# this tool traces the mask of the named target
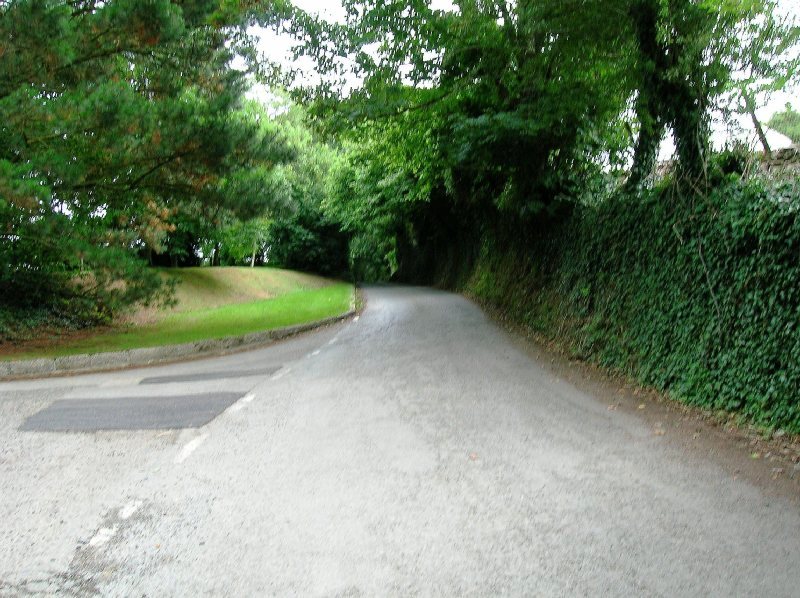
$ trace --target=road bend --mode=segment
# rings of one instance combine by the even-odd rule
[[[255,351],[153,368],[0,384],[0,595],[151,596],[247,595],[384,596],[433,595],[797,596],[800,589],[800,510],[795,502],[770,495],[700,455],[686,454],[635,414],[608,410],[606,402],[557,377],[462,296],[421,288],[377,287],[366,290],[367,308],[359,318]]]

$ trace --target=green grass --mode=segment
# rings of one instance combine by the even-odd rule
[[[199,282],[207,272],[187,272],[176,275],[185,280],[189,278],[196,291],[184,288],[177,293],[178,303],[175,307],[159,312],[155,322],[143,325],[124,325],[83,338],[73,338],[44,347],[21,347],[20,351],[5,355],[3,359],[46,357],[125,350],[134,348],[151,347],[236,336],[320,320],[345,313],[350,309],[354,296],[353,286],[346,283],[334,282],[293,272],[270,269],[255,269],[256,274],[230,271],[250,269],[233,269],[215,268],[207,282]],[[258,278],[257,270],[262,270],[261,278],[271,279],[272,283],[259,282],[248,289],[230,288],[232,282],[245,277]],[[273,299],[241,300],[253,292],[278,294]],[[226,305],[215,305],[220,297],[228,295],[228,301],[240,300]]]
[[[263,267],[255,268],[235,267],[194,268],[161,269],[162,275],[177,282],[175,299],[178,303],[172,311],[189,311],[272,298],[297,291],[316,289],[329,285],[331,281],[321,277],[294,271]]]

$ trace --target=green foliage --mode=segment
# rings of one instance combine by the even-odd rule
[[[791,104],[787,104],[784,110],[773,115],[768,124],[773,129],[789,137],[794,144],[800,144],[800,112],[794,110]]]
[[[770,0],[755,0],[747,2],[674,0],[632,0],[628,8],[635,38],[635,58],[631,65],[636,93],[634,106],[639,128],[629,186],[634,189],[651,171],[666,127],[670,127],[675,137],[678,157],[678,174],[694,186],[701,182],[709,152],[709,108],[732,86],[733,71],[749,68],[752,73],[769,62],[765,55],[775,48],[771,41],[780,34],[772,29],[754,42],[765,20],[771,22],[775,3]],[[752,79],[761,77],[760,73],[736,83],[741,94],[753,94]]]
[[[274,163],[292,158],[275,129],[256,107],[240,102],[245,86],[244,75],[229,66],[235,44],[231,37],[234,13],[217,11],[219,2],[111,1],[42,2],[31,0],[0,2],[0,216],[0,303],[3,310],[22,313],[30,309],[59,318],[90,323],[105,320],[123,306],[160,298],[160,278],[147,270],[147,258],[170,250],[168,261],[192,263],[200,237],[226,216],[252,218],[270,205],[265,182]]]
[[[197,266],[207,257],[214,266],[223,263],[238,263],[242,258],[238,238],[231,232],[245,227],[252,229],[255,221],[261,220],[290,207],[291,198],[280,166],[295,159],[297,150],[290,138],[291,132],[268,115],[266,108],[253,101],[244,101],[231,106],[228,112],[214,116],[222,122],[219,141],[224,144],[225,159],[210,171],[203,182],[203,187],[185,197],[174,197],[167,203],[172,207],[168,220],[169,227],[159,248],[147,247],[151,264],[167,266]],[[263,238],[256,252],[263,257]],[[232,242],[236,247],[225,247],[226,242]]]
[[[486,205],[528,220],[549,209],[554,201],[580,194],[583,182],[605,167],[633,162],[629,185],[633,189],[648,177],[667,126],[674,132],[679,156],[679,173],[694,185],[702,180],[708,156],[709,108],[733,87],[749,94],[777,88],[793,74],[795,61],[782,58],[797,44],[799,29],[777,18],[775,1],[612,0],[523,2],[460,0],[455,11],[432,10],[429,3],[407,0],[389,3],[372,0],[346,0],[346,23],[330,23],[280,1],[261,5],[254,17],[297,36],[296,54],[313,58],[322,77],[319,86],[300,82],[298,95],[312,104],[312,110],[340,129],[359,122],[384,132],[387,119],[429,134],[436,147],[434,163],[442,170],[452,201],[464,209],[483,211]],[[363,87],[340,85],[349,76],[363,79]]]
[[[446,182],[455,203],[492,205],[527,216],[543,210],[554,197],[567,192],[602,161],[601,154],[617,147],[602,140],[616,128],[630,92],[626,76],[629,64],[611,57],[627,56],[630,42],[628,29],[601,17],[608,12],[624,10],[625,0],[581,3],[580,10],[564,10],[563,2],[486,2],[460,1],[458,12],[435,11],[424,2],[345,2],[349,17],[345,26],[314,19],[300,11],[274,10],[261,15],[262,21],[283,23],[300,38],[307,40],[296,51],[313,57],[321,71],[334,78],[341,76],[338,57],[353,55],[352,73],[364,78],[364,86],[346,97],[327,86],[305,90],[305,97],[314,98],[313,109],[345,127],[353,123],[365,123],[347,136],[361,144],[363,137],[386,135],[385,148],[393,142],[404,144],[391,154],[407,157],[407,164],[392,164],[391,175],[401,166],[404,180],[413,179],[413,196],[426,202],[440,179]]]
[[[371,281],[388,279],[398,271],[397,243],[415,236],[409,225],[410,216],[419,205],[428,202],[433,187],[443,185],[442,174],[435,161],[437,147],[434,133],[417,120],[416,115],[407,114],[394,121],[360,127],[350,133],[341,153],[332,170],[329,196],[323,206],[325,213],[351,237],[349,252],[350,271],[357,279]]]
[[[336,225],[328,220],[324,214],[312,207],[300,206],[296,212],[290,216],[275,219],[271,225],[268,236],[268,261],[270,265],[289,268],[326,275],[341,276],[347,272],[347,238]]]
[[[262,3],[254,14],[258,21],[296,35],[295,54],[312,58],[321,76],[319,85],[300,81],[295,90],[326,131],[338,133],[344,145],[344,165],[337,169],[325,211],[351,235],[351,267],[359,277],[389,277],[408,270],[402,261],[433,247],[431,236],[491,228],[495,219],[518,219],[531,225],[560,209],[563,202],[592,196],[591,183],[607,171],[622,172],[633,161],[627,187],[636,189],[652,170],[658,146],[668,126],[675,133],[680,161],[678,174],[693,186],[707,181],[709,107],[731,86],[732,72],[747,61],[760,78],[778,50],[791,47],[794,41],[775,42],[786,29],[773,18],[774,1],[611,0],[525,2],[460,0],[455,11],[434,10],[424,1],[346,0],[346,22],[333,23],[306,13],[287,2]],[[772,27],[751,44],[746,43],[767,20]],[[363,80],[363,86],[342,85],[349,76]],[[432,218],[449,217],[436,232]]]
[[[337,150],[319,139],[308,125],[306,111],[295,105],[289,104],[288,109],[276,119],[276,125],[281,128],[295,157],[292,163],[276,170],[276,188],[283,197],[283,209],[275,211],[265,238],[265,254],[268,264],[327,275],[341,276],[347,272],[347,249],[348,237],[336,221],[325,212],[324,207],[329,198],[332,168],[337,155]]]
[[[704,197],[675,196],[675,187],[666,187],[638,196],[618,194],[594,207],[577,207],[567,218],[552,226],[526,248],[509,251],[497,241],[488,244],[468,286],[477,296],[502,307],[514,317],[570,345],[578,355],[631,374],[686,401],[708,408],[740,411],[760,424],[800,432],[800,404],[796,391],[800,382],[800,211],[800,193],[795,184],[743,183],[733,177]]]
[[[220,265],[248,265],[252,267],[264,264],[267,247],[270,222],[269,218],[261,217],[244,221],[236,219],[222,228],[219,234],[220,244]]]

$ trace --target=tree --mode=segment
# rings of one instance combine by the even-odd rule
[[[519,213],[535,213],[581,178],[584,166],[600,153],[600,139],[615,122],[627,99],[625,75],[627,64],[611,59],[625,53],[627,29],[615,27],[616,22],[601,16],[623,11],[624,0],[582,2],[572,10],[559,1],[525,2],[459,2],[459,12],[432,11],[426,2],[349,2],[344,3],[349,18],[345,25],[331,24],[281,4],[262,18],[262,22],[278,23],[309,42],[299,46],[297,52],[313,57],[323,72],[323,84],[314,89],[303,89],[300,96],[315,98],[314,108],[347,126],[354,122],[376,122],[414,113],[413,125],[434,134],[439,154],[435,163],[450,171],[454,189]],[[333,86],[348,70],[365,84],[346,95]]]
[[[731,90],[746,57],[762,77],[778,51],[795,43],[757,45],[752,34],[769,21],[774,0],[680,0],[458,0],[456,11],[434,10],[422,0],[345,0],[346,22],[331,23],[299,10],[287,1],[262,2],[253,14],[256,21],[296,36],[295,55],[313,58],[320,74],[319,83],[296,86],[295,93],[326,132],[338,135],[346,150],[327,209],[351,236],[351,258],[362,256],[371,272],[403,271],[402,258],[412,253],[442,253],[441,239],[460,244],[455,252],[472,260],[487,238],[512,237],[523,245],[597,191],[619,185],[615,175],[631,162],[627,190],[636,191],[653,169],[659,144],[669,128],[676,138],[678,196],[690,196],[714,183],[706,168],[709,155],[709,110]],[[778,40],[776,27],[763,40]]]
[[[697,3],[690,0],[632,0],[629,9],[635,32],[637,55],[634,65],[636,76],[635,110],[639,128],[631,174],[628,183],[629,188],[636,187],[651,170],[666,127],[670,127],[675,137],[679,161],[679,174],[693,184],[704,174],[709,148],[709,110],[715,99],[726,90],[740,42],[738,35],[742,24],[756,19],[763,2],[731,3],[721,0]]]
[[[338,152],[337,148],[323,142],[308,125],[307,112],[299,106],[292,104],[285,99],[282,113],[275,120],[277,126],[283,130],[289,144],[296,157],[293,162],[279,169],[277,181],[280,192],[285,199],[283,209],[274,213],[270,223],[266,241],[266,256],[269,264],[319,273],[325,275],[341,276],[347,271],[347,235],[336,221],[323,209],[329,199],[331,170]]]
[[[271,220],[266,217],[258,217],[243,221],[235,219],[221,229],[219,236],[220,241],[221,263],[228,265],[247,265],[251,267],[264,264],[268,246],[269,230]]]
[[[575,192],[583,180],[601,171],[603,154],[610,150],[606,140],[617,128],[629,94],[628,62],[618,60],[631,45],[629,30],[602,15],[624,13],[624,0],[582,2],[571,10],[561,2],[459,2],[459,12],[433,11],[426,2],[409,2],[345,1],[348,21],[342,25],[316,19],[283,3],[272,3],[272,12],[260,13],[261,22],[282,27],[304,40],[296,52],[313,57],[323,74],[321,86],[300,89],[297,95],[309,103],[311,113],[349,142],[352,168],[344,168],[342,189],[354,185],[351,197],[339,192],[329,206],[346,230],[353,235],[363,256],[374,256],[384,272],[395,269],[397,241],[413,247],[416,242],[415,218],[427,219],[424,212],[434,196],[452,205],[435,213],[457,215],[458,220],[487,221],[496,213],[527,223]],[[348,92],[335,85],[348,73],[364,85]]]
[[[214,141],[219,147],[222,158],[209,175],[202,190],[188,197],[175,197],[172,219],[175,227],[166,237],[160,261],[173,265],[195,265],[200,263],[203,246],[213,265],[219,265],[222,229],[234,221],[241,222],[267,217],[286,208],[289,200],[283,190],[279,166],[295,159],[296,152],[285,131],[269,114],[265,107],[254,101],[242,101],[229,110],[207,115],[206,121],[214,130]]]
[[[220,206],[242,212],[251,210],[252,167],[276,161],[274,139],[262,133],[257,119],[240,102],[246,83],[243,73],[230,69],[232,10],[220,11],[218,1],[200,1],[73,0],[68,2],[14,0],[0,3],[0,217],[0,293],[3,309],[25,307],[66,314],[81,322],[108,317],[120,306],[157,297],[160,279],[138,255],[162,251],[188,206],[204,219]]]
[[[749,115],[766,155],[771,157],[771,151],[764,130],[756,114],[760,102],[766,102],[773,92],[784,89],[794,81],[800,72],[800,52],[795,51],[800,37],[800,26],[793,20],[780,14],[778,4],[772,0],[766,0],[759,9],[759,18],[743,21],[737,31],[737,39],[742,40],[736,47],[734,55],[734,70],[730,85],[731,89],[731,100],[735,111]]]

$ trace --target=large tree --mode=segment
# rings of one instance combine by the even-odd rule
[[[231,16],[236,12],[219,10],[220,1],[73,0],[69,1],[13,0],[0,3],[0,226],[0,294],[4,307],[33,305],[56,311],[73,311],[77,303],[88,318],[107,316],[119,305],[151,298],[160,280],[137,256],[146,250],[161,251],[178,215],[195,203],[202,215],[223,208],[252,213],[246,202],[257,199],[251,168],[280,161],[280,145],[251,112],[240,107],[246,83],[243,73],[232,69]]]
[[[297,93],[326,124],[349,140],[351,167],[340,171],[339,190],[335,211],[358,245],[356,253],[389,270],[397,268],[396,255],[401,246],[413,247],[433,235],[432,216],[435,212],[441,231],[490,225],[498,217],[529,223],[575,194],[620,148],[621,118],[631,93],[630,58],[634,45],[624,0],[566,3],[553,0],[514,2],[460,0],[457,11],[432,10],[427,2],[410,0],[393,3],[346,0],[346,23],[329,23],[292,7],[287,2],[271,2],[258,16],[261,21],[298,36],[297,53],[311,56],[321,72],[321,85],[296,87]]]
[[[710,112],[733,88],[748,94],[785,81],[796,61],[775,62],[796,40],[796,28],[775,25],[775,0],[454,0],[454,10],[434,10],[427,0],[342,0],[346,19],[337,23],[303,11],[287,0],[263,0],[252,11],[253,20],[296,37],[295,56],[312,58],[318,76],[295,82],[295,92],[326,130],[336,132],[346,141],[345,165],[338,170],[329,211],[352,236],[351,257],[365,257],[371,272],[406,271],[403,259],[423,256],[430,262],[444,262],[442,255],[454,255],[453,263],[470,261],[493,240],[525,246],[565,214],[580,201],[596,201],[624,182],[628,192],[650,183],[660,143],[669,130],[674,135],[678,153],[675,197],[691,198],[706,192],[715,179],[709,172]]]
[[[386,2],[347,0],[344,4],[348,17],[344,25],[313,18],[283,2],[268,3],[269,9],[261,22],[276,24],[303,39],[296,52],[312,56],[323,74],[321,85],[300,90],[320,110],[336,109],[332,116],[348,128],[355,121],[381,121],[414,114],[413,125],[431,132],[437,140],[439,166],[452,169],[453,181],[464,193],[477,194],[507,209],[534,213],[581,177],[584,166],[600,153],[599,141],[615,123],[628,95],[626,51],[630,46],[629,26],[618,16],[625,13],[625,0],[579,2],[572,7],[562,1],[516,2],[461,0],[456,11],[432,10],[425,1]],[[364,83],[351,91],[353,79]]]

